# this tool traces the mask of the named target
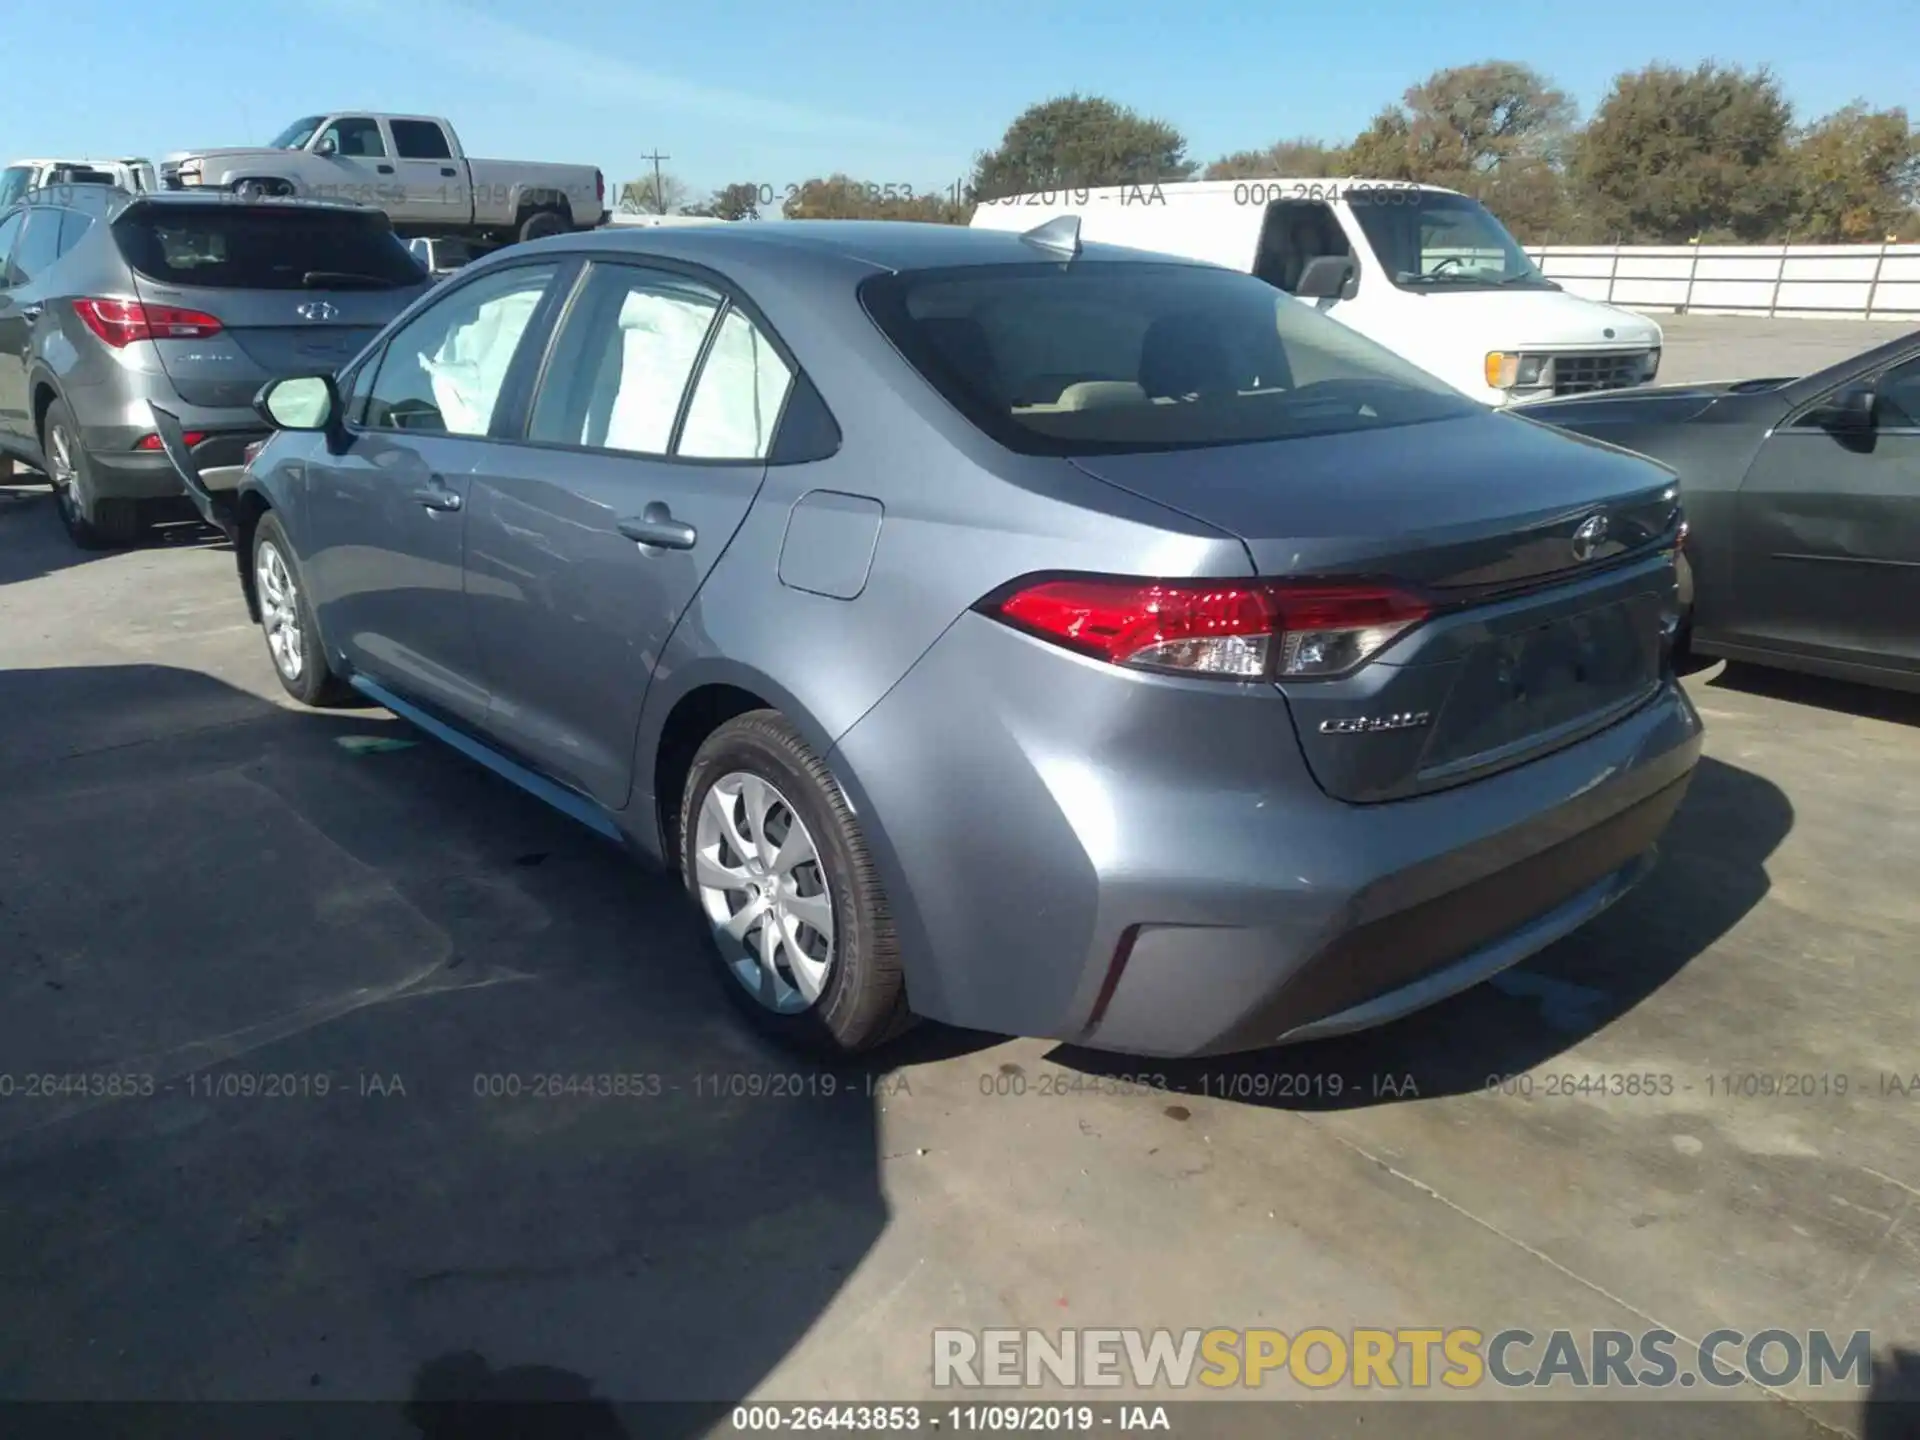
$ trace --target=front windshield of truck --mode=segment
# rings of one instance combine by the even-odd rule
[[[268,148],[291,150],[302,149],[325,118],[320,116],[304,118],[295,122],[284,130],[269,144]]]
[[[1476,288],[1556,289],[1494,215],[1474,199],[1453,193],[1400,189],[1350,194],[1350,205],[1384,271],[1402,289]]]

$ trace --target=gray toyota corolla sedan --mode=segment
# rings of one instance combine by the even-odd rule
[[[930,225],[804,222],[597,232],[512,247],[466,269],[413,306],[340,375],[275,381],[259,404],[279,429],[233,491],[195,497],[235,538],[244,590],[285,688],[309,704],[370,697],[593,828],[678,871],[711,926],[716,971],[747,1012],[787,1037],[855,1051],[894,1036],[913,1014],[1135,1054],[1204,1055],[1375,1025],[1469,986],[1565,935],[1642,877],[1699,757],[1701,723],[1674,678],[1676,490],[1654,463],[1482,407],[1259,280],[1220,268],[1080,244],[1070,221],[1023,236]]]

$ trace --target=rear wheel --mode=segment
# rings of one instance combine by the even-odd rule
[[[911,1026],[891,916],[857,821],[832,774],[786,719],[770,709],[739,716],[718,728],[698,750],[688,776],[679,819],[680,861],[689,892],[708,922],[723,987],[757,1027],[791,1044],[831,1054],[855,1053],[882,1044]]]
[[[521,243],[565,233],[569,227],[566,218],[552,210],[539,210],[528,215],[519,223],[518,238]]]
[[[92,463],[80,442],[78,428],[64,400],[56,399],[48,408],[42,426],[42,446],[61,521],[74,545],[90,550],[124,548],[135,543],[141,530],[138,504],[130,499],[97,496]]]
[[[344,705],[354,698],[353,690],[331,670],[291,546],[276,516],[270,511],[260,518],[253,535],[253,573],[262,629],[278,676],[287,693],[304,704],[317,707]]]

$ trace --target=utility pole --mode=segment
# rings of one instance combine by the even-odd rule
[[[655,203],[658,213],[665,214],[667,209],[663,188],[661,162],[671,159],[671,155],[664,155],[656,151],[641,158],[653,161],[656,182],[655,193]]]

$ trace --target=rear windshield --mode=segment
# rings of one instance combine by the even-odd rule
[[[32,166],[13,166],[0,171],[0,209],[4,209],[18,199],[29,189],[35,172]]]
[[[147,204],[130,207],[113,226],[123,254],[138,273],[158,281],[184,286],[245,289],[382,289],[419,284],[426,274],[382,214],[223,204],[185,207]]]
[[[1246,274],[1192,265],[1078,260],[1071,263],[983,266],[879,276],[861,286],[869,314],[915,368],[973,422],[1002,444],[1022,453],[1062,455],[1195,448],[1409,424],[1477,412],[1475,402],[1305,304]]]

